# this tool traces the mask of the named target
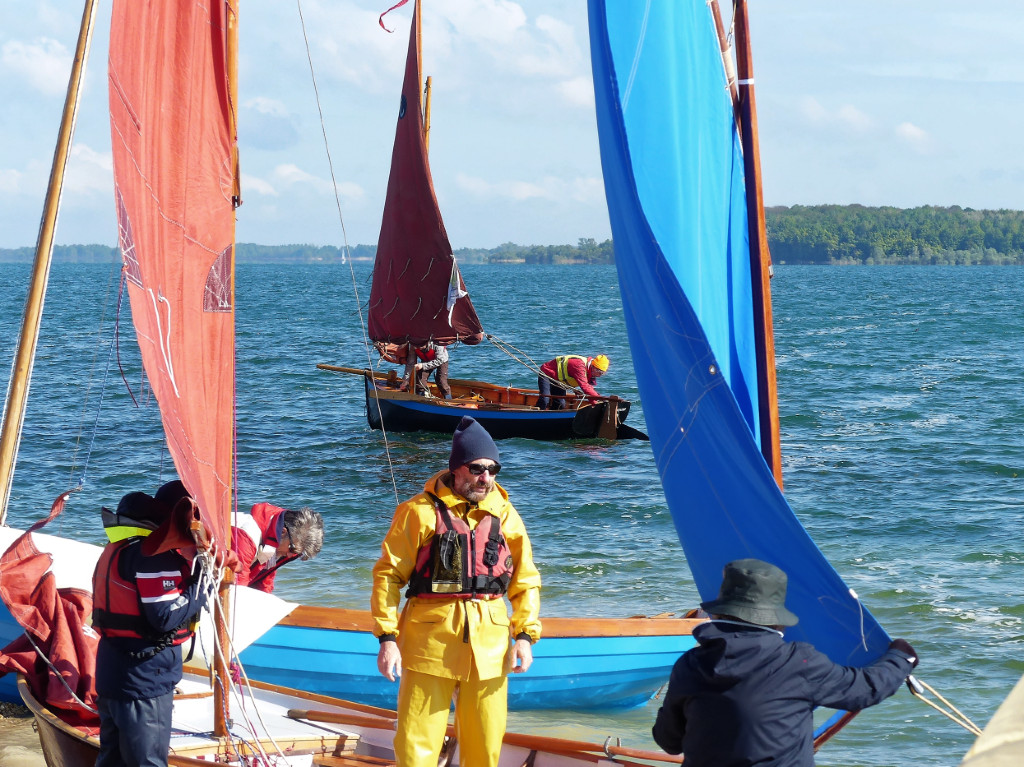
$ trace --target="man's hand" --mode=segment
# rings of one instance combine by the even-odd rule
[[[511,659],[511,669],[512,673],[522,673],[527,671],[532,664],[532,649],[531,642],[526,639],[517,639],[513,645]]]
[[[401,667],[402,661],[400,651],[395,641],[385,641],[381,643],[377,659],[378,669],[382,675],[390,681],[394,682],[397,678],[401,676]]]
[[[209,550],[215,565],[219,569],[227,568],[236,573],[240,572],[241,566],[240,562],[234,551],[229,549],[225,550],[219,548],[215,543]]]

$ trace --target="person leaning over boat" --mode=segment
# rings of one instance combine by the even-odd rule
[[[540,394],[537,405],[539,409],[559,410],[565,407],[565,396],[568,388],[581,389],[590,399],[591,404],[596,404],[597,399],[592,399],[600,396],[594,387],[595,381],[609,369],[609,360],[606,355],[600,354],[595,357],[585,357],[577,355],[563,355],[550,360],[540,367],[538,378],[538,387]]]
[[[885,654],[865,668],[846,667],[835,663],[808,643],[784,641],[783,628],[797,624],[799,618],[785,607],[787,576],[779,567],[754,559],[742,559],[726,564],[718,598],[701,605],[713,618],[692,632],[699,645],[683,654],[673,667],[667,692],[652,731],[656,743],[669,754],[684,754],[687,767],[736,767],[740,765],[769,764],[779,767],[813,767],[813,708],[818,706],[855,711],[874,705],[894,694],[918,662],[916,651],[903,639],[893,640]]]
[[[236,577],[236,585],[254,588],[267,593],[273,592],[276,573],[281,566],[297,559],[308,560],[313,558],[321,551],[323,540],[323,520],[320,514],[307,507],[295,511],[281,508],[268,503],[258,503],[253,506],[249,514],[239,513],[232,516],[231,546],[242,565]]]
[[[415,380],[415,388],[411,391],[418,394],[422,393],[426,396],[430,396],[429,379],[433,373],[438,390],[444,399],[448,400],[452,399],[452,393],[448,381],[449,354],[447,348],[431,340],[418,346],[410,342],[407,349],[405,379],[403,383],[403,389],[409,389],[413,380]]]
[[[169,519],[173,505],[161,502],[169,495],[163,486],[155,499],[142,491],[125,494],[114,511],[102,509],[103,523],[109,542],[102,552],[93,575],[93,628],[100,634],[96,664],[96,685],[100,723],[100,747],[96,767],[163,767],[167,765],[174,686],[182,679],[182,644],[193,639],[194,624],[207,596],[192,572],[191,562],[180,552],[172,549],[148,557],[143,551],[143,541]],[[238,566],[229,552],[217,558],[228,566]]]
[[[379,638],[378,670],[390,681],[401,675],[398,702],[398,727],[394,742],[398,767],[436,767],[444,738],[453,691],[457,691],[455,711],[462,765],[494,767],[498,762],[507,714],[507,672],[527,672],[532,662],[532,644],[541,637],[539,614],[541,579],[532,559],[532,549],[522,519],[495,478],[500,469],[498,448],[484,428],[469,416],[462,418],[453,436],[448,469],[427,480],[423,492],[398,505],[373,572],[372,611],[375,635]],[[408,584],[407,599],[399,619],[400,590]],[[510,620],[503,595],[512,603]]]

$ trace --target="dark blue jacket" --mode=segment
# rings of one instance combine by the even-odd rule
[[[182,645],[174,645],[164,648],[150,657],[136,658],[132,653],[143,653],[154,646],[154,642],[143,639],[101,637],[97,652],[96,675],[96,690],[100,697],[128,700],[155,698],[171,692],[182,677]],[[191,620],[197,616],[205,603],[205,592],[200,592],[197,582],[193,582],[172,600],[141,604],[142,614],[153,629],[155,635],[164,634]],[[123,580],[132,583],[140,572],[180,571],[186,560],[173,550],[150,557],[142,555],[139,544],[127,547],[120,558],[120,574]]]
[[[747,767],[765,765],[776,767],[813,767],[813,708],[817,706],[856,711],[875,704],[892,695],[911,672],[912,664],[902,652],[890,649],[878,661],[862,669],[840,666],[805,642],[786,642],[775,630],[724,622],[704,624],[693,631],[699,645],[682,655],[673,668],[666,696],[653,729],[654,740],[669,754],[684,753],[686,767]]]

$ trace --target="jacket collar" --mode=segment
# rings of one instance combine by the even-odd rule
[[[496,482],[492,491],[478,504],[474,504],[454,492],[443,480],[451,473],[446,470],[437,473],[425,483],[424,491],[436,496],[452,510],[463,506],[469,509],[477,508],[499,517],[504,508],[508,503],[508,493]]]

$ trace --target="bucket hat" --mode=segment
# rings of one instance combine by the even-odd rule
[[[785,603],[788,579],[786,573],[772,564],[755,559],[742,559],[726,563],[723,572],[723,578],[717,600],[700,603],[702,608],[712,614],[728,615],[750,623],[766,626],[792,626],[798,623],[799,618],[785,607]]]

